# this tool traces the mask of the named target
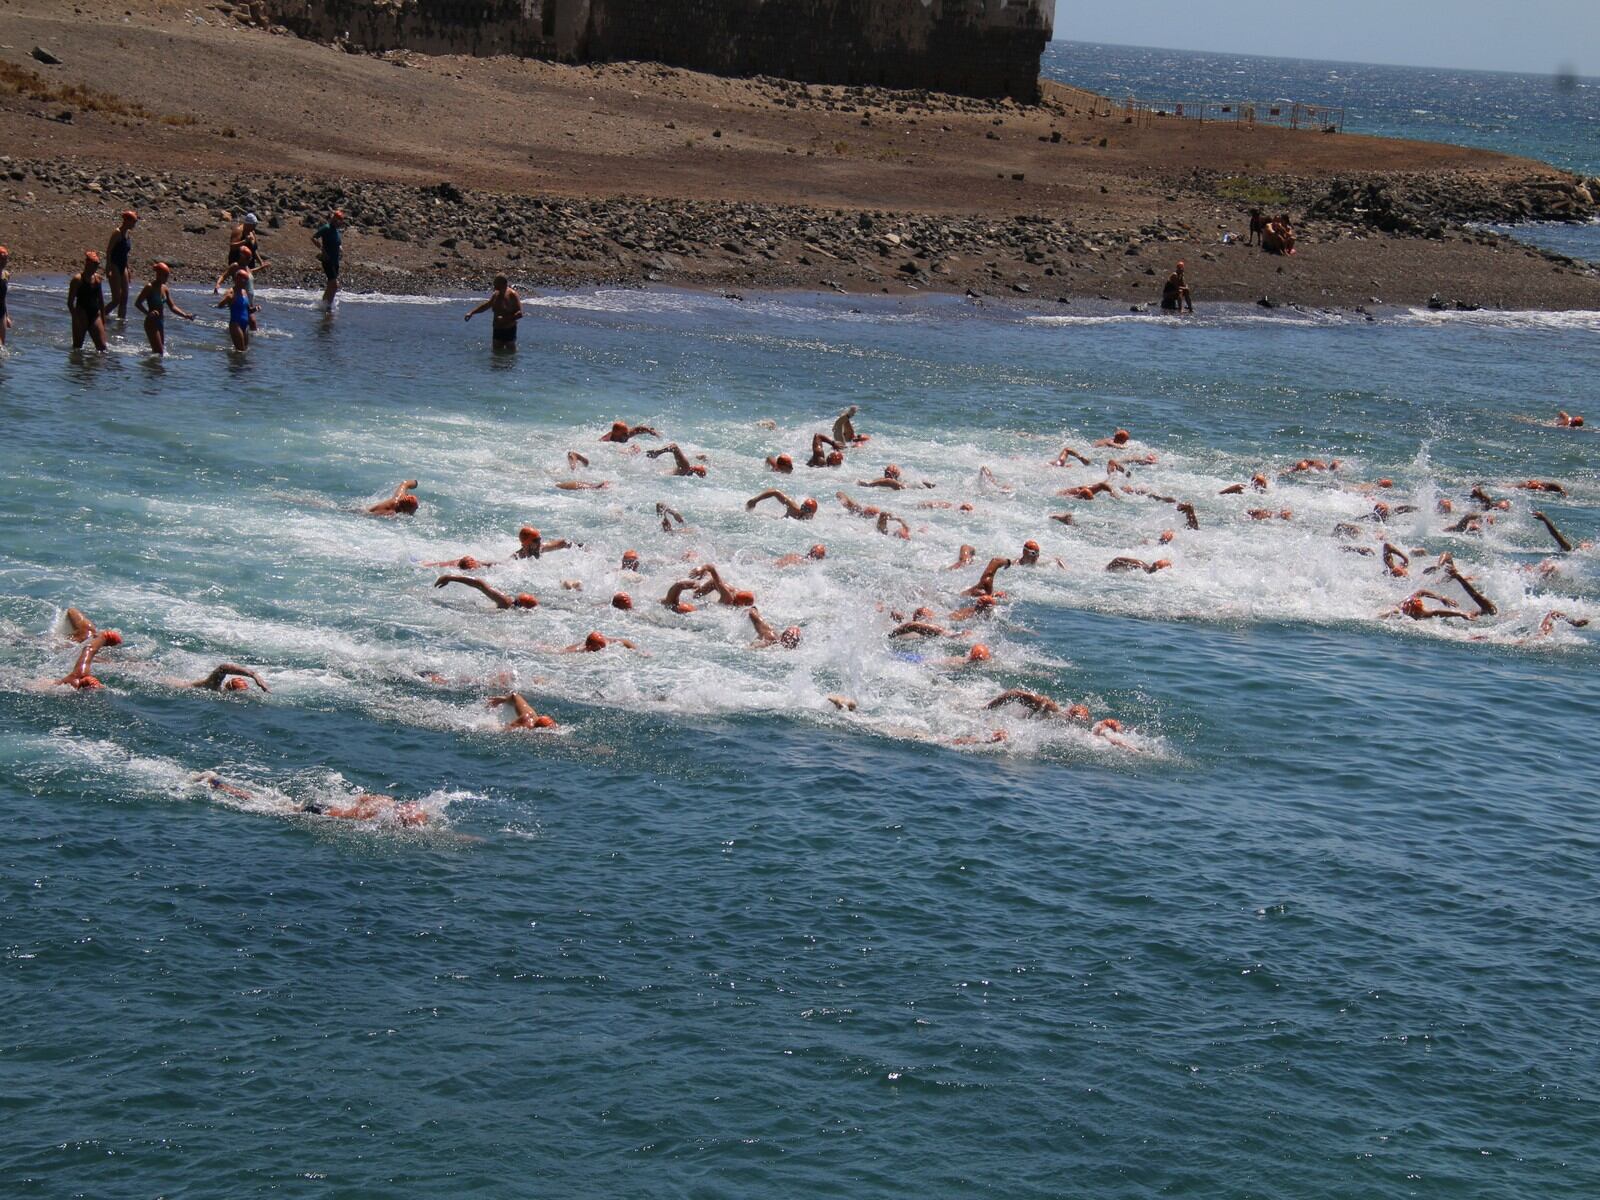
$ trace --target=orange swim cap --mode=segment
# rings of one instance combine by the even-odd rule
[[[737,606],[753,606],[755,602],[755,597],[753,592],[746,590],[738,590],[733,593],[733,604]]]
[[[530,540],[540,540],[542,535],[538,529],[530,526],[524,526],[519,529],[519,538]]]
[[[844,461],[844,457],[841,451],[832,451],[827,456],[826,461],[828,466],[840,466]]]
[[[396,503],[397,510],[411,512],[415,512],[419,507],[419,502],[416,496],[410,494],[406,494],[397,498]]]
[[[474,557],[467,555],[458,560],[458,569],[465,570],[478,569],[481,565]]]
[[[788,648],[794,648],[798,646],[801,640],[802,632],[799,626],[789,626],[780,635],[779,640],[781,644]]]
[[[104,686],[97,678],[92,675],[84,675],[72,680],[70,686],[80,690],[89,690],[101,688]]]
[[[229,678],[225,685],[226,690],[235,691],[247,690],[249,686],[248,681],[241,677],[234,676]]]
[[[1131,435],[1126,429],[1118,428],[1113,435],[1113,440],[1118,444],[1124,443],[1130,439]]]
[[[101,262],[100,257],[95,250],[90,250],[85,252],[85,262],[96,263]]]
[[[803,510],[809,512],[813,512],[817,511],[818,503],[816,499],[812,498],[805,498],[799,507]]]
[[[116,646],[122,644],[123,638],[121,634],[115,630],[108,630],[103,632],[104,644],[108,646]]]
[[[891,463],[884,468],[884,477],[891,479],[899,479],[901,475],[901,469],[895,464]]]
[[[996,597],[992,594],[985,593],[976,597],[976,606],[980,609],[993,607],[997,602]]]
[[[625,592],[617,592],[613,597],[611,601],[611,606],[619,610],[627,611],[633,609],[633,603],[630,596]]]
[[[157,262],[153,268],[154,272],[158,274],[171,274],[171,267],[165,262]]]
[[[547,715],[537,715],[533,723],[535,728],[552,728],[556,726],[555,720],[551,717]]]
[[[697,611],[697,606],[686,602],[680,602],[674,607],[674,611],[679,614],[685,614]]]
[[[520,593],[515,597],[514,606],[520,608],[532,608],[537,607],[539,602],[534,595],[526,593]]]
[[[128,210],[124,210],[121,215],[123,219],[138,220],[138,213],[134,210],[130,209]]]
[[[791,468],[793,464],[791,456],[787,454],[781,454],[776,457],[774,461],[777,466],[781,468]]]
[[[697,477],[705,477],[707,472],[706,467],[699,465],[690,466],[690,474]]]
[[[590,632],[585,639],[585,649],[589,651],[597,651],[602,650],[608,646],[608,639],[602,634],[598,632]]]
[[[1035,540],[1030,539],[1023,544],[1023,549],[1037,553],[1040,549],[1039,543]]]
[[[331,213],[332,217],[341,219],[346,216],[345,212],[341,209],[336,209]]]
[[[813,545],[808,552],[808,557],[818,560],[825,559],[827,552],[825,544],[818,543]]]
[[[1393,488],[1393,480],[1388,478],[1384,478],[1377,481],[1377,486],[1381,488]]]
[[[637,562],[639,557],[637,552],[632,549],[624,550],[622,557],[623,562],[632,561]]]
[[[975,662],[989,661],[992,655],[986,645],[980,644],[976,644],[971,649],[968,656],[968,661]]]
[[[0,245],[0,257],[9,257],[9,251],[7,247]]]

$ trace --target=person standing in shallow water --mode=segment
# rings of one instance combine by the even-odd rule
[[[121,215],[119,226],[112,234],[108,242],[106,262],[106,278],[111,290],[110,306],[116,309],[118,321],[125,321],[129,297],[129,289],[131,245],[131,233],[138,220],[137,212],[127,209]]]
[[[84,264],[79,273],[70,278],[67,296],[67,306],[71,315],[73,344],[74,350],[81,350],[86,336],[90,337],[99,351],[107,351],[104,317],[105,302],[104,279],[100,271],[100,256],[92,250],[85,253]]]
[[[193,314],[186,312],[173,301],[168,286],[170,267],[163,262],[155,265],[153,278],[140,292],[134,302],[136,309],[145,315],[145,331],[152,350],[158,355],[165,356],[165,313],[169,310],[184,320],[194,321]]]
[[[327,280],[322,300],[324,306],[331,311],[338,292],[342,258],[342,234],[347,222],[343,210],[335,209],[327,222],[317,228],[312,235],[312,241],[319,246],[321,263]]]
[[[469,321],[475,316],[486,311],[492,311],[492,344],[497,349],[514,350],[516,346],[517,324],[522,318],[523,312],[520,297],[516,290],[510,286],[506,275],[501,274],[494,277],[492,295],[465,315],[464,320]]]
[[[0,244],[0,349],[6,345],[7,333],[13,323],[8,315],[7,298],[10,277],[8,268],[9,262],[9,249]]]
[[[234,350],[243,354],[249,347],[254,308],[249,292],[243,283],[243,272],[236,272],[232,285],[217,304],[217,308],[227,308],[229,313],[228,333]]]

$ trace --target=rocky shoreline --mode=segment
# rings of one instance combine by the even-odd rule
[[[717,288],[811,288],[850,292],[945,291],[1062,301],[1081,297],[1149,304],[1172,260],[1188,255],[1198,290],[1217,299],[1348,306],[1382,301],[1415,302],[1439,289],[1424,279],[1409,296],[1369,274],[1352,289],[1325,268],[1317,295],[1269,272],[1262,286],[1207,287],[1211,264],[1226,260],[1230,277],[1240,263],[1299,267],[1339,245],[1398,248],[1417,242],[1542,259],[1544,270],[1594,278],[1593,266],[1527,247],[1479,227],[1479,223],[1585,219],[1597,211],[1587,185],[1536,180],[1504,182],[1403,175],[1310,179],[1270,175],[1253,183],[1296,221],[1306,252],[1291,261],[1224,244],[1219,228],[1242,234],[1249,201],[1227,197],[1227,179],[1199,170],[1160,183],[1187,203],[1184,214],[1121,227],[1025,213],[1002,217],[818,208],[814,206],[623,197],[596,199],[519,195],[461,188],[445,180],[427,187],[372,181],[99,169],[61,160],[0,158],[0,184],[13,205],[78,209],[95,230],[124,206],[141,211],[140,245],[168,259],[181,275],[216,271],[223,260],[227,225],[247,210],[260,214],[271,283],[318,282],[310,240],[297,235],[338,206],[351,218],[348,286],[394,291],[480,290],[497,269],[532,287],[659,284]],[[47,263],[24,251],[16,271],[60,274],[72,258]],[[1507,306],[1488,288],[1453,301],[1474,306]],[[1197,201],[1211,205],[1212,229],[1189,217]],[[1585,307],[1562,299],[1533,307]]]

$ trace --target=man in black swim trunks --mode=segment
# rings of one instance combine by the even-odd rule
[[[91,250],[85,253],[84,264],[79,273],[70,278],[67,296],[67,306],[71,315],[74,350],[81,350],[86,336],[91,337],[97,349],[102,352],[108,350],[104,322],[105,297],[103,288],[104,278],[100,272],[100,256]]]
[[[1188,313],[1193,314],[1191,294],[1185,278],[1186,263],[1181,260],[1164,284],[1161,305],[1162,311],[1177,312],[1186,309]]]
[[[506,275],[500,274],[494,277],[493,291],[489,299],[480,304],[465,315],[466,322],[484,311],[493,311],[492,342],[497,349],[515,349],[517,333],[517,322],[522,319],[523,313],[520,297],[516,290],[510,286]]]
[[[343,210],[335,209],[331,214],[329,220],[314,231],[312,239],[319,247],[319,257],[327,281],[322,300],[324,307],[331,311],[338,291],[342,254],[342,234],[347,222]]]

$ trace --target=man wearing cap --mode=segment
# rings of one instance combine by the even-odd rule
[[[327,281],[323,296],[323,305],[331,311],[338,291],[342,252],[342,233],[346,224],[345,214],[339,209],[335,209],[327,222],[318,227],[312,235],[312,241],[319,246],[321,262]]]
[[[138,220],[137,212],[127,209],[121,215],[119,226],[112,234],[108,242],[105,277],[111,288],[111,307],[116,308],[119,320],[125,320],[129,296],[129,266],[131,251],[131,233]]]
[[[102,352],[108,350],[104,324],[105,297],[103,288],[104,278],[100,271],[101,257],[93,250],[85,251],[84,264],[79,273],[69,279],[67,306],[71,315],[74,350],[81,350],[86,336],[91,337],[97,349]]]
[[[1185,279],[1186,262],[1180,261],[1164,284],[1161,305],[1163,311],[1177,312],[1185,310],[1192,315],[1193,309],[1190,291]]]
[[[259,218],[252,212],[247,212],[239,225],[234,226],[230,232],[230,243],[227,261],[229,266],[242,265],[253,271],[258,271],[267,267],[260,254],[257,233]]]

